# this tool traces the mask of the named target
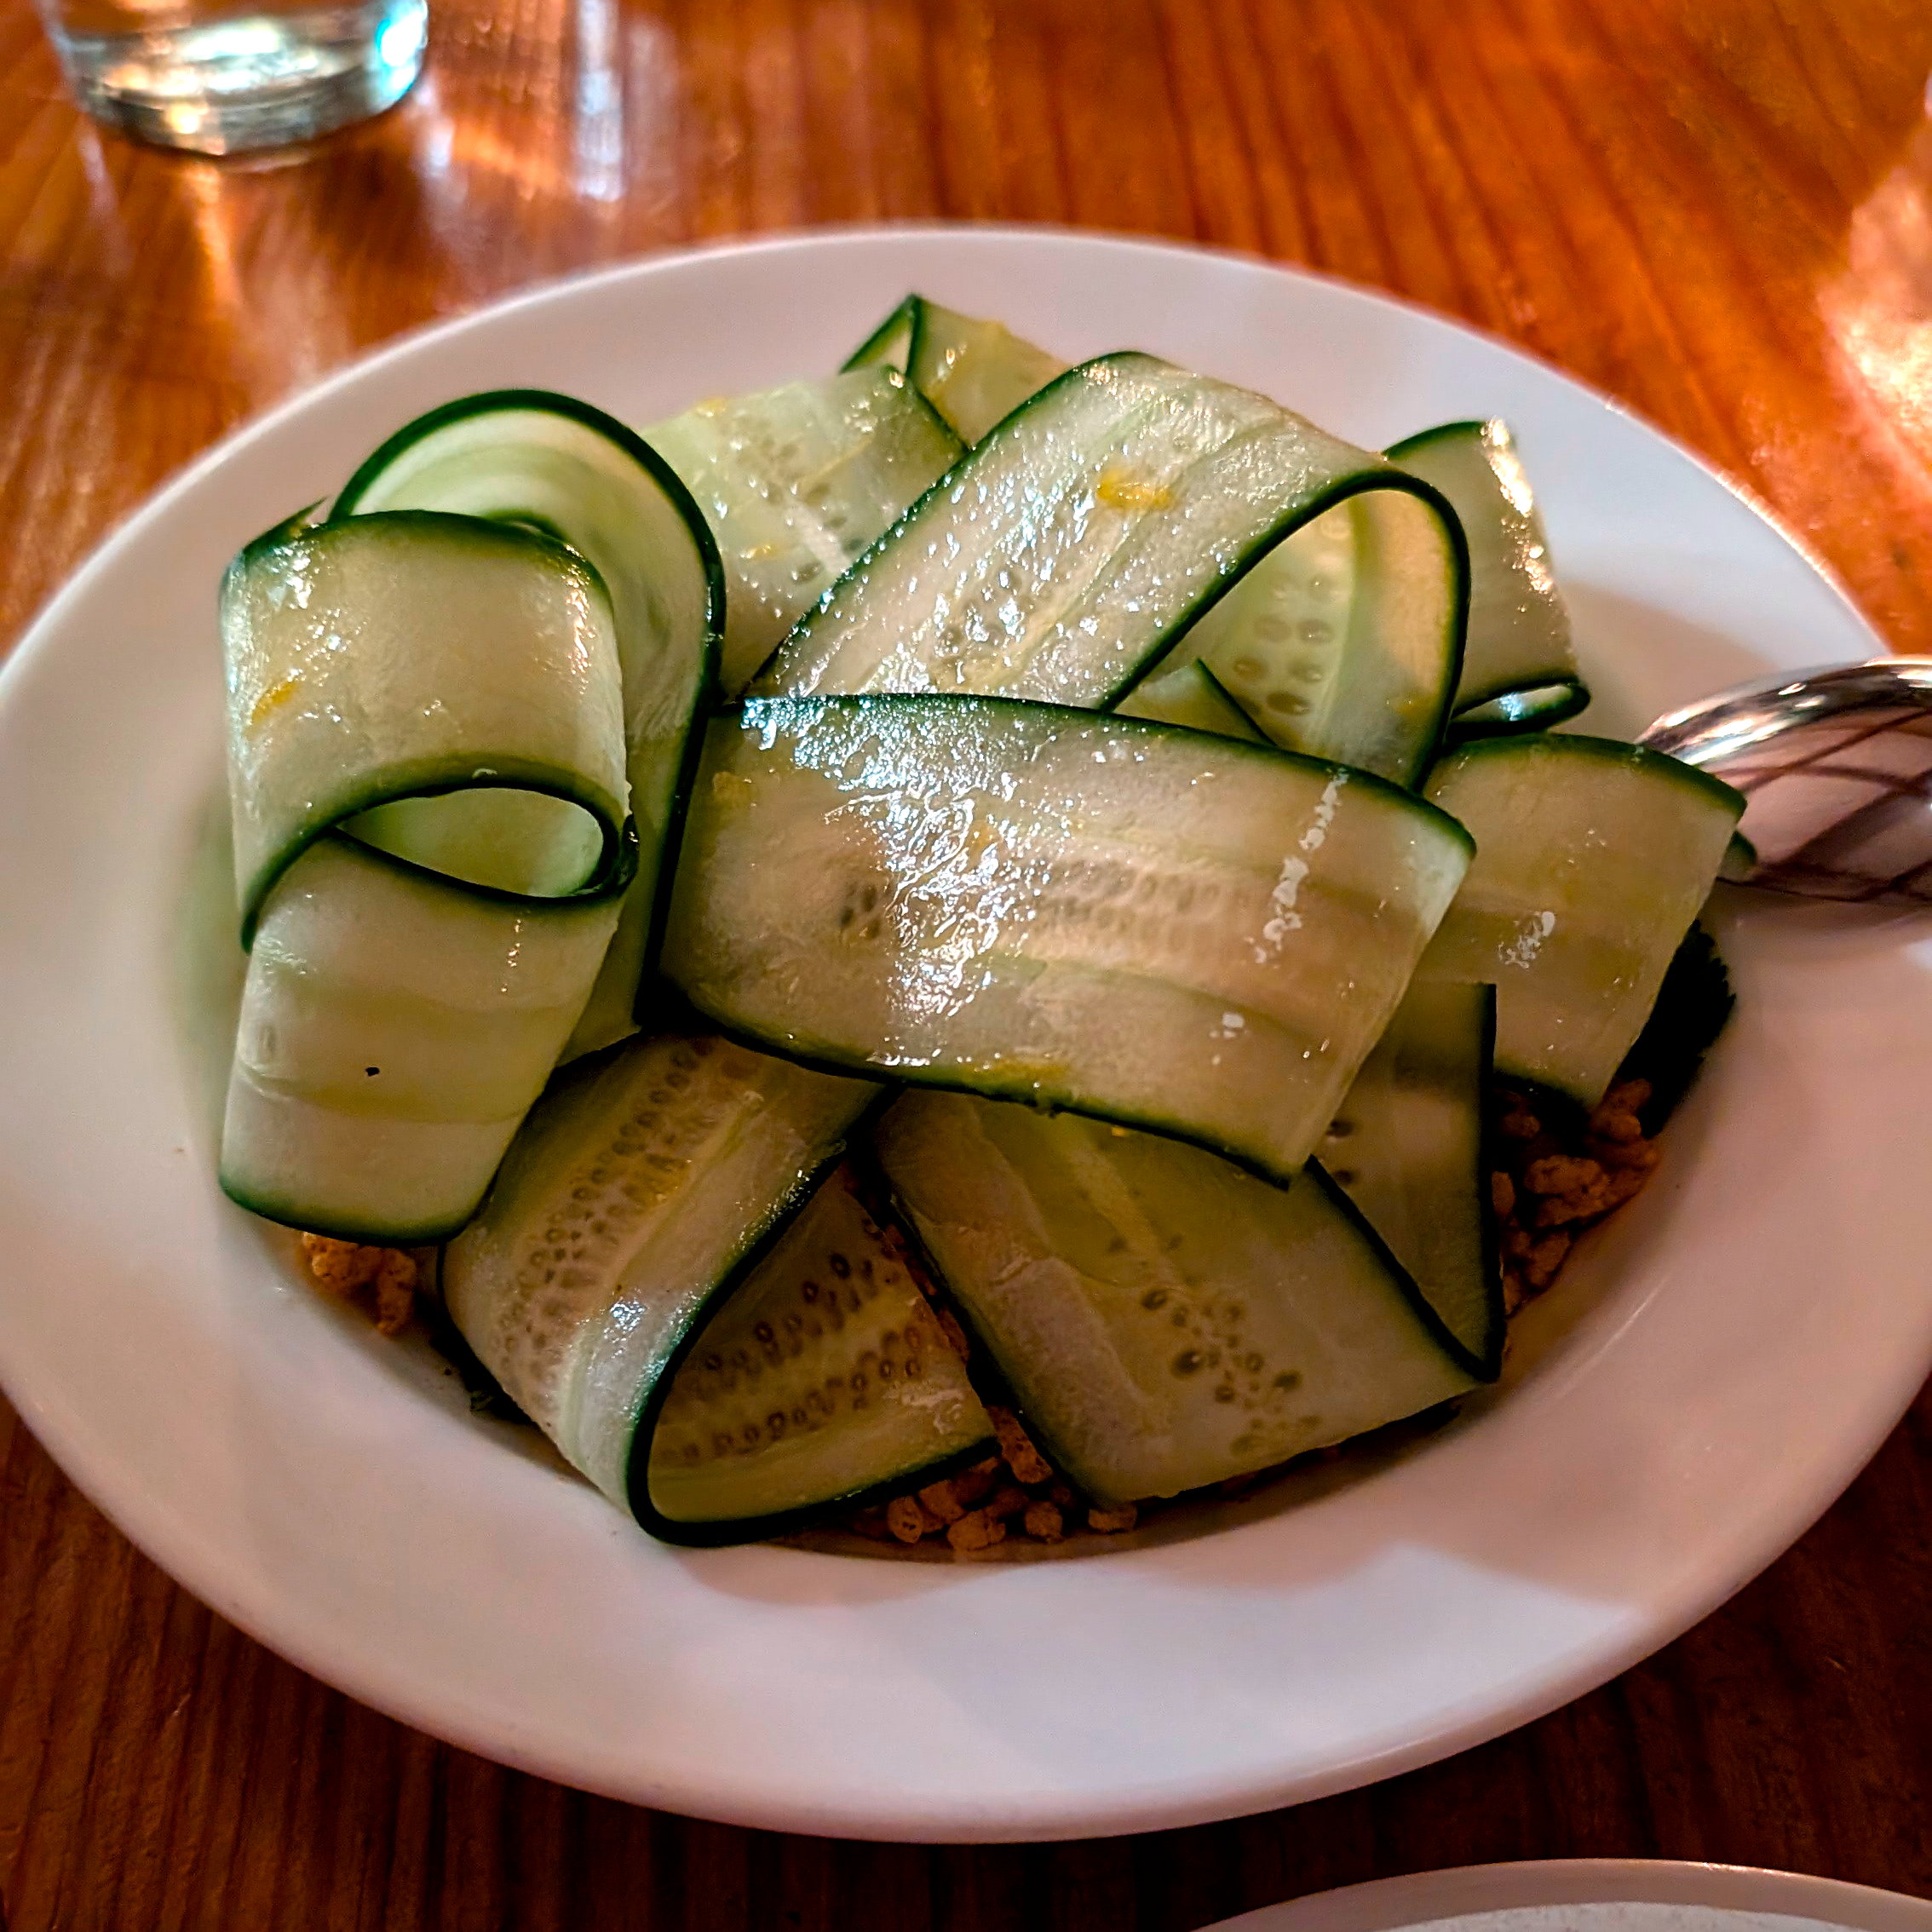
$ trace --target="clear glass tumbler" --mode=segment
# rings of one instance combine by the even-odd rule
[[[360,3],[318,5],[298,0],[40,0],[41,11],[77,99],[101,123],[156,144],[208,154],[225,154],[305,141],[388,107],[406,92],[420,72],[427,41],[427,0],[360,0]]]

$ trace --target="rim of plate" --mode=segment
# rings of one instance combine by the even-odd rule
[[[238,1572],[190,1512],[159,1506],[151,1487],[117,1464],[84,1417],[7,1360],[5,1383],[24,1419],[77,1483],[152,1558],[221,1613],[286,1658],[368,1704],[459,1745],[552,1778],[638,1802],[768,1828],[834,1835],[949,1841],[1036,1838],[1173,1826],[1303,1801],[1428,1763],[1507,1731],[1598,1685],[1681,1634],[1762,1570],[1826,1509],[1879,1446],[1917,1392],[1932,1354],[1932,1321],[1917,1331],[1918,1354],[1874,1367],[1833,1440],[1837,1452],[1736,1538],[1721,1567],[1679,1564],[1668,1590],[1647,1596],[1635,1619],[1515,1680],[1510,1695],[1445,1707],[1397,1739],[1384,1734],[1332,1752],[1317,1770],[1198,1772],[1117,1781],[1101,1791],[1051,1788],[908,1802],[894,1791],[815,1792],[762,1767],[739,1766],[671,1780],[483,1709],[457,1709],[404,1674],[338,1614],[279,1596],[245,1567]],[[232,463],[383,372],[538,308],[565,307],[619,284],[645,285],[750,258],[786,259],[888,247],[1011,250],[1174,265],[1193,262],[1313,286],[1443,339],[1473,340],[1667,449],[1775,535],[1873,655],[1885,648],[1839,584],[1748,492],[1619,403],[1512,343],[1395,296],[1243,252],[1035,225],[906,223],[808,230],[658,254],[556,279],[394,338],[239,428],[164,485],[107,536],[39,612],[0,670],[0,720],[60,640],[68,613],[111,578],[120,559]],[[1134,1552],[1095,1564],[986,1567],[980,1576],[1101,1569],[1126,1578]],[[851,1560],[791,1553],[802,1562],[848,1564]]]
[[[1543,1860],[1453,1867],[1373,1881],[1291,1900],[1203,1928],[1201,1932],[1401,1932],[1407,1927],[1472,1914],[1524,1908],[1632,1903],[1703,1906],[1725,1911],[1805,1918],[1857,1932],[1928,1932],[1932,1927],[1932,1902],[1893,1891],[1819,1876],[1749,1866],[1659,1860],[1606,1858]]]

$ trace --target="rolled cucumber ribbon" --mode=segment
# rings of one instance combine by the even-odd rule
[[[305,1229],[386,1244],[440,1239],[467,1221],[589,998],[636,863],[629,802],[622,678],[607,591],[584,559],[538,532],[454,515],[398,511],[312,527],[298,516],[248,546],[229,569],[221,602],[238,902],[250,960],[224,1125],[221,1184],[244,1206]]]
[[[566,1059],[606,1046],[635,1032],[639,1016],[654,1026],[653,971],[696,741],[693,722],[714,696],[725,613],[725,580],[717,548],[697,503],[661,455],[623,423],[578,398],[517,388],[463,396],[406,423],[360,465],[330,511],[331,523],[401,510],[441,511],[546,532],[566,544],[601,578],[609,594],[622,678],[630,808],[637,830],[636,871],[592,995],[563,1053]]]

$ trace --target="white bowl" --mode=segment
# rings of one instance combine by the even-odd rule
[[[131,1537],[200,1596],[286,1656],[365,1700],[468,1747],[603,1793],[762,1827],[899,1838],[1015,1839],[1173,1826],[1313,1797],[1427,1762],[1509,1728],[1600,1682],[1701,1617],[1798,1535],[1873,1452],[1932,1359],[1932,1188],[1924,1182],[1932,1035],[1927,927],[1758,900],[1722,910],[1740,1014],[1669,1140],[1659,1177],[1522,1323],[1507,1383],[1445,1432],[1225,1531],[1066,1563],[904,1565],[768,1547],[691,1554],[653,1544],[516,1432],[475,1420],[431,1359],[381,1343],[301,1285],[280,1242],[221,1199],[212,1176],[206,1046],[186,992],[222,941],[221,883],[193,877],[221,757],[214,589],[229,553],[275,516],[331,492],[381,436],[425,406],[486,386],[551,385],[645,422],[701,396],[828,369],[908,287],[1009,322],[1069,356],[1135,344],[1262,389],[1370,446],[1446,417],[1507,415],[1539,487],[1607,729],[1623,728],[1757,668],[1870,655],[1877,641],[1837,590],[1739,495],[1651,429],[1519,353],[1375,295],[1234,257],[1036,230],[911,229],[805,237],[644,262],[544,290],[395,345],[268,416],[191,469],[113,538],[49,608],[0,677],[0,1375],[32,1429]]]

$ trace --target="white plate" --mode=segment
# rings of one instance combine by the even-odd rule
[[[1932,1903],[1899,1894],[1820,1877],[1747,1867],[1634,1860],[1573,1860],[1456,1868],[1370,1883],[1302,1898],[1220,1923],[1204,1932],[1932,1932]]]
[[[1932,1190],[1923,1181],[1932,1035],[1926,929],[1753,906],[1727,919],[1742,1013],[1670,1140],[1659,1180],[1523,1325],[1508,1386],[1406,1457],[1350,1467],[1319,1498],[1210,1535],[1074,1562],[902,1566],[767,1547],[693,1555],[655,1545],[507,1430],[472,1420],[446,1380],[326,1308],[212,1182],[204,1086],[182,1043],[181,982],[197,918],[185,882],[220,756],[214,588],[229,553],[278,514],[328,493],[377,440],[413,412],[463,392],[511,382],[557,386],[644,422],[700,396],[830,368],[908,286],[1011,323],[1068,355],[1134,343],[1270,392],[1367,445],[1445,417],[1504,412],[1519,428],[1609,726],[1625,727],[1759,667],[1868,655],[1877,641],[1842,596],[1738,495],[1649,428],[1518,353],[1374,295],[1240,259],[1046,231],[906,230],[808,237],[647,262],[550,288],[399,344],[272,414],[194,466],[116,536],[47,611],[0,678],[0,1373],[32,1429],[128,1533],[195,1592],[293,1660],[365,1700],[468,1747],[604,1793],[768,1828],[892,1837],[995,1839],[1169,1826],[1308,1798],[1441,1757],[1597,1685],[1704,1614],[1788,1544],[1836,1495],[1902,1412],[1932,1358]]]

